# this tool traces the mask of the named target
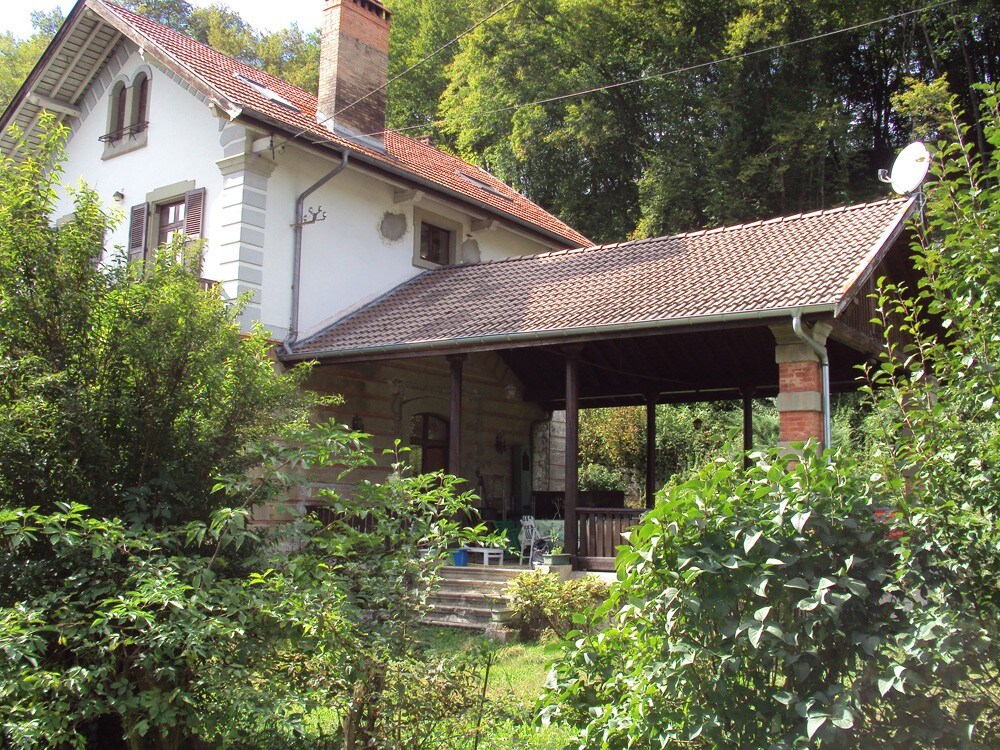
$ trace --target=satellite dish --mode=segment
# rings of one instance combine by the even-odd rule
[[[884,170],[880,170],[879,176],[882,181],[890,183],[895,192],[901,194],[909,194],[916,190],[921,184],[929,171],[930,163],[930,153],[924,144],[918,141],[910,144],[902,150],[895,160],[890,174],[886,174]]]

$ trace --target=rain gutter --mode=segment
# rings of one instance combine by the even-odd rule
[[[821,362],[822,383],[821,388],[823,423],[823,447],[828,450],[831,446],[831,407],[829,361],[828,353],[826,347],[820,344],[805,331],[802,321],[802,314],[799,309],[792,312],[792,327],[796,336],[808,345],[815,351]]]
[[[577,338],[594,339],[617,333],[638,333],[655,330],[781,318],[798,315],[832,314],[835,310],[835,304],[819,304],[812,306],[715,314],[696,317],[634,322],[604,326],[586,326],[566,329],[499,334],[440,340],[434,340],[367,347],[359,347],[308,352],[293,352],[287,346],[280,358],[285,361],[364,359],[379,355],[394,355],[401,356],[452,352],[473,348],[517,348],[541,342],[556,343],[564,339]]]
[[[349,158],[349,151],[345,149],[342,152],[341,162],[297,197],[295,207],[295,221],[292,225],[293,231],[293,268],[291,288],[291,311],[288,335],[283,344],[286,353],[292,354],[291,346],[296,340],[298,336],[302,255],[302,237],[304,204],[306,199],[313,193],[334,178],[348,166]]]

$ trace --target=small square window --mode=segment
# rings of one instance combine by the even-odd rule
[[[452,264],[457,262],[457,242],[462,232],[462,223],[416,208],[414,212],[414,237],[413,260],[414,265],[430,269]]]
[[[440,265],[449,264],[453,233],[447,229],[422,221],[420,231],[420,259]]]

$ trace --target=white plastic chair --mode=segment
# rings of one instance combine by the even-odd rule
[[[537,530],[534,517],[530,515],[524,515],[521,520],[521,529],[518,536],[520,546],[519,555],[520,562],[523,564],[526,549],[530,560],[531,551],[537,536]]]

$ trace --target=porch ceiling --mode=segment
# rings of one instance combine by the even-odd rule
[[[660,403],[701,402],[740,399],[744,389],[751,389],[756,397],[776,396],[778,391],[778,368],[775,362],[775,343],[773,335],[766,325],[752,325],[711,330],[691,330],[644,336],[626,336],[588,341],[580,344],[580,402],[583,407],[632,405],[644,403],[647,394],[654,394]],[[552,346],[501,350],[499,354],[524,385],[524,398],[550,409],[564,408],[565,400],[565,348]],[[830,353],[832,390],[840,392],[855,390],[860,383],[858,366],[871,356],[832,339],[826,344]]]

